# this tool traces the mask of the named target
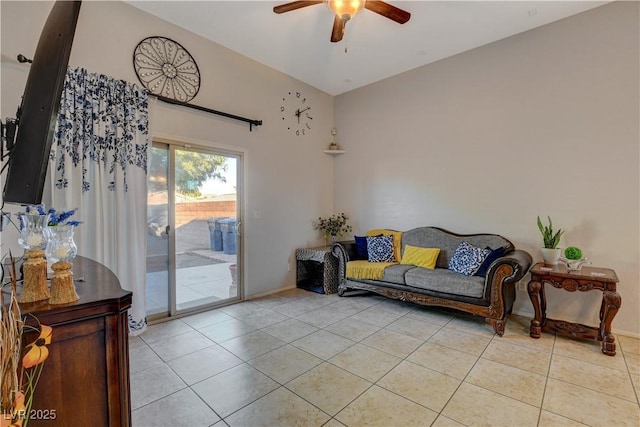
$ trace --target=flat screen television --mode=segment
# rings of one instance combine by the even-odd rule
[[[7,172],[3,194],[3,201],[8,203],[25,204],[37,204],[41,203],[50,152],[58,114],[60,101],[76,26],[80,9],[81,1],[57,1],[50,12],[41,33],[30,69],[21,104],[16,118],[17,130],[13,147],[9,151]]]

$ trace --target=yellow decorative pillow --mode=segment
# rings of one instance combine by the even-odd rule
[[[417,247],[409,245],[405,245],[404,253],[400,264],[409,264],[430,269],[435,269],[436,263],[440,250],[439,248],[427,248]]]
[[[393,236],[394,254],[396,262],[400,262],[402,257],[402,250],[401,241],[403,232],[394,230],[384,229],[373,229],[366,232],[366,236],[391,235]]]

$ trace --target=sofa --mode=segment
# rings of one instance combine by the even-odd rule
[[[497,234],[458,234],[436,227],[421,227],[402,232],[391,230],[371,230],[366,237],[369,247],[382,239],[387,243],[393,238],[395,259],[390,262],[377,263],[370,261],[372,254],[362,254],[362,240],[335,243],[332,247],[332,252],[338,259],[338,296],[348,296],[353,291],[368,291],[387,297],[422,305],[445,307],[484,317],[499,336],[504,335],[506,316],[511,312],[515,298],[515,285],[528,271],[532,263],[532,258],[526,251],[516,249],[509,240]],[[371,270],[378,270],[377,277],[367,276]],[[467,248],[473,248],[470,256]]]

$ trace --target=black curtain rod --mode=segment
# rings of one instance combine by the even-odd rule
[[[245,122],[249,123],[251,132],[253,126],[258,126],[262,125],[262,120],[251,119],[227,113],[192,104],[157,95],[155,95],[158,99],[164,102],[171,104],[177,105],[194,109],[229,118],[236,120]]]

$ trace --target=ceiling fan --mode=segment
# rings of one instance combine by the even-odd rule
[[[410,18],[410,13],[398,8],[383,1],[363,0],[312,0],[310,1],[294,1],[274,7],[273,12],[279,14],[326,2],[329,8],[335,15],[331,38],[331,42],[338,42],[342,40],[346,24],[359,11],[364,8],[388,18],[400,24],[406,23]]]

